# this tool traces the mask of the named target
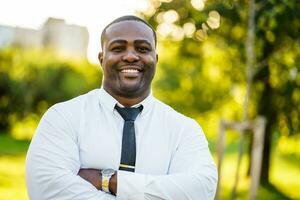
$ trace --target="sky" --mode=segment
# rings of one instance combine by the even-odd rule
[[[105,26],[107,24],[117,17],[127,14],[134,14],[136,10],[142,10],[147,8],[147,0],[0,0],[0,24],[12,26],[17,26],[37,29],[41,27],[48,17],[52,17],[65,19],[66,23],[79,25],[87,27],[89,34],[88,58],[92,63],[97,63],[97,55],[100,50],[100,35],[102,30]]]

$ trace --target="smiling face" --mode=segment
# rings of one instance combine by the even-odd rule
[[[103,69],[103,86],[106,91],[116,98],[120,97],[124,98],[139,98],[143,99],[150,93],[151,83],[154,76],[157,59],[155,48],[155,43],[152,30],[146,25],[137,21],[123,21],[111,25],[106,31],[103,46],[103,52],[99,53],[99,60]]]

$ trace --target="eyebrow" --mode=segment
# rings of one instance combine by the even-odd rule
[[[109,43],[108,46],[110,46],[117,43],[121,44],[125,44],[128,42],[126,40],[118,39],[116,40],[114,40]],[[134,40],[134,44],[139,44],[146,43],[148,45],[152,47],[151,43],[147,40]]]
[[[116,39],[118,40],[114,40],[109,43],[108,46],[110,46],[116,43],[126,44],[127,43],[126,40]]]
[[[135,40],[134,43],[137,44],[145,43],[150,46],[152,47],[151,43],[149,41],[145,40]]]

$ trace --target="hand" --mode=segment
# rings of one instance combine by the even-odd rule
[[[78,173],[79,176],[89,182],[93,185],[99,190],[102,190],[102,181],[101,170],[93,169],[80,169]],[[117,188],[117,171],[111,178],[110,180],[109,187],[110,192],[114,195],[116,194]]]

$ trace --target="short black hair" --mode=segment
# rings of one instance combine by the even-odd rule
[[[101,34],[101,47],[103,51],[103,47],[105,36],[106,30],[112,25],[116,23],[118,23],[124,21],[135,21],[143,23],[148,26],[152,30],[154,38],[155,44],[156,47],[157,39],[156,33],[154,29],[149,23],[142,19],[136,16],[132,15],[126,15],[121,17],[120,17],[114,20],[106,26],[103,30]]]

